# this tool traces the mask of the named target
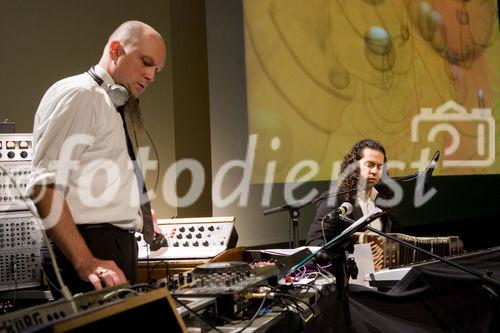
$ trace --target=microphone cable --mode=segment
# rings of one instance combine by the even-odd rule
[[[156,174],[155,178],[154,191],[155,193],[158,189],[160,177],[160,163],[159,154],[153,140],[148,131],[143,124],[143,126],[136,126],[136,122],[132,116],[132,130],[134,137],[134,141],[137,151],[139,147],[137,136],[136,128],[142,128],[142,132],[144,132],[152,146],[157,163]],[[150,246],[148,243],[146,251],[147,278],[149,281],[150,277],[151,268],[150,261]],[[136,160],[139,155],[137,153],[136,155]],[[145,181],[146,175],[144,175],[144,183]],[[149,195],[148,198],[149,201]]]

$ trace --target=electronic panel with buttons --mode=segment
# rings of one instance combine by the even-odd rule
[[[238,237],[234,225],[235,217],[208,217],[206,218],[189,218],[167,219],[159,219],[158,224],[168,243],[168,247],[163,247],[156,251],[150,251],[148,246],[142,239],[141,234],[137,233],[139,249],[139,259],[186,259],[211,258],[229,248],[235,247]]]
[[[0,290],[4,290],[41,286],[41,257],[42,235],[33,215],[29,212],[25,201],[26,191],[31,171],[31,163],[33,152],[33,135],[26,133],[0,133],[0,140],[0,275]]]
[[[40,286],[41,284],[41,253],[42,235],[40,229],[31,213],[27,211],[19,212],[6,212],[0,213],[0,291],[4,290]]]
[[[0,211],[15,211],[28,209],[23,199],[26,194],[26,189],[31,171],[31,163],[33,151],[33,134],[0,134]]]

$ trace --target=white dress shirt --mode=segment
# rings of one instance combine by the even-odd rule
[[[371,194],[368,196],[365,191],[359,192],[357,196],[357,201],[361,208],[364,216],[368,215],[376,208],[375,204],[375,200],[378,194],[377,190],[372,187],[371,190]],[[382,224],[380,218],[375,219],[377,220],[372,221],[369,225],[371,227],[378,230],[382,231]]]
[[[122,120],[112,103],[110,98],[103,87],[98,85],[87,72],[57,82],[46,92],[36,113],[34,125],[34,154],[32,162],[33,170],[29,188],[37,184],[55,184],[64,188],[66,192],[66,199],[76,224],[110,223],[123,229],[138,231],[142,230],[142,220],[140,210],[137,182],[127,150]],[[102,67],[95,65],[95,71],[104,80],[104,84],[114,84],[113,79]]]

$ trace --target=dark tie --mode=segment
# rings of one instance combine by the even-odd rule
[[[126,106],[121,106],[116,108],[121,117],[123,122],[123,126],[125,134],[128,153],[132,161],[134,168],[135,175],[136,175],[139,193],[139,197],[141,205],[140,206],[143,218],[143,226],[142,233],[145,241],[149,244],[153,242],[155,234],[153,224],[153,220],[151,210],[150,202],[148,196],[143,174],[141,169],[136,159],[132,143],[130,137],[128,133],[127,127],[125,119],[125,110]]]

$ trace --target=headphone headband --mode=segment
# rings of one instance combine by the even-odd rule
[[[94,66],[92,66],[87,72],[94,80],[99,86],[103,86],[115,107],[123,106],[127,103],[129,96],[129,92],[124,86],[116,84],[111,85],[105,84],[103,85],[104,81],[95,71]]]

